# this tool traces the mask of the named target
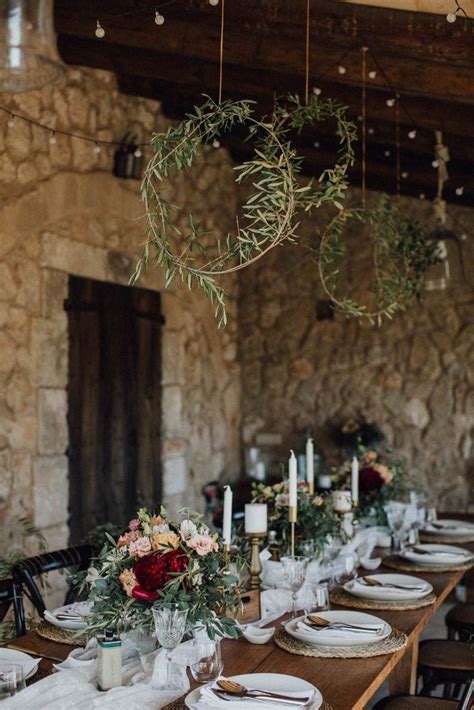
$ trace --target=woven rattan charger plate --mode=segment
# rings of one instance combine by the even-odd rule
[[[45,620],[43,620],[35,629],[38,635],[43,638],[60,643],[73,646],[79,646],[87,644],[87,637],[84,635],[76,635],[76,632],[57,627]]]
[[[283,629],[279,629],[275,634],[274,639],[275,643],[283,649],[293,654],[313,657],[330,658],[367,658],[377,656],[384,655],[398,651],[405,647],[407,643],[407,636],[399,630],[393,629],[391,634],[385,639],[366,645],[345,647],[323,646],[317,646],[300,640],[293,637]]]
[[[453,537],[438,535],[440,534],[432,534],[425,532],[420,532],[420,541],[424,543],[435,543],[452,545],[463,544],[474,542],[474,534]]]
[[[474,566],[474,560],[472,560],[467,564],[462,565],[440,566],[422,566],[405,560],[397,555],[389,555],[383,558],[383,565],[392,569],[411,572],[436,573],[454,572],[461,571],[466,571],[470,569]]]
[[[418,599],[394,601],[389,601],[366,599],[360,598],[350,594],[343,589],[335,589],[330,592],[330,602],[340,606],[361,609],[384,610],[412,610],[429,606],[436,601],[436,596],[432,593],[422,598]]]
[[[182,697],[164,707],[163,710],[187,710],[186,706],[184,701],[186,696],[182,696]],[[333,710],[331,706],[327,703],[323,701],[322,705],[320,706],[320,710]]]

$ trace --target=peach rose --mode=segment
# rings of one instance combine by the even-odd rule
[[[385,484],[390,484],[393,479],[393,474],[388,467],[382,464],[375,464],[371,467],[378,472]]]
[[[218,544],[212,538],[209,534],[203,534],[199,533],[194,536],[194,538],[188,542],[188,547],[195,550],[199,556],[203,556],[211,552],[216,552],[218,549]]]
[[[324,503],[323,499],[321,496],[317,496],[313,499],[312,504],[319,507],[320,506]]]
[[[373,451],[368,451],[364,453],[364,458],[365,462],[370,463],[374,462],[377,458],[377,452]]]
[[[122,587],[125,593],[130,597],[132,596],[132,592],[134,588],[137,584],[137,580],[134,573],[132,569],[126,569],[120,574],[119,579]]]
[[[140,538],[140,532],[135,530],[135,531],[128,532],[121,536],[119,538],[117,542],[117,547],[123,547],[129,545]]]
[[[161,551],[168,550],[172,547],[174,550],[179,546],[180,542],[180,538],[176,533],[172,532],[163,532],[153,536],[151,543],[152,547],[154,551]]]

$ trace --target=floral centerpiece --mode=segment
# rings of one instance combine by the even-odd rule
[[[407,476],[405,464],[401,459],[394,458],[391,452],[384,453],[359,445],[356,454],[359,464],[359,512],[358,517],[375,517],[378,525],[387,525],[387,520],[384,506],[391,500],[400,500],[406,497],[414,487]],[[351,486],[351,460],[346,460],[340,468],[333,470],[333,480],[336,488],[344,488],[350,490]]]
[[[166,510],[161,506],[160,514],[155,514],[145,508],[139,510],[136,518],[130,521],[128,529],[116,539],[109,535],[99,555],[82,579],[82,589],[87,590],[92,606],[87,632],[93,633],[110,626],[128,631],[135,629],[148,633],[153,629],[152,607],[176,604],[180,608],[188,610],[188,622],[193,626],[205,627],[210,638],[226,635],[237,637],[239,633],[234,619],[225,613],[234,615],[240,610],[240,597],[238,579],[227,572],[226,561],[217,533],[212,534],[200,515],[185,509],[179,512],[181,519],[177,521],[168,519]]]
[[[326,493],[319,495],[310,494],[307,483],[300,480],[297,491],[298,507],[296,529],[296,542],[295,549],[298,554],[307,554],[310,549],[316,557],[321,555],[329,536],[342,536],[340,518],[334,510],[331,494]],[[289,548],[291,533],[289,519],[289,484],[287,479],[273,485],[267,485],[262,483],[254,484],[252,503],[266,503],[268,508],[268,521],[269,529],[275,531],[285,547]]]

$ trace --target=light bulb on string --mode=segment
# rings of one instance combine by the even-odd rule
[[[372,127],[369,127],[367,130],[367,131],[369,135],[373,135],[375,131],[376,130]]]
[[[313,87],[313,94],[317,95],[317,96],[321,95],[322,91],[319,87]]]
[[[57,141],[56,138],[56,134],[54,130],[52,130],[49,138],[49,142],[51,145],[55,145]]]
[[[456,13],[451,12],[447,14],[446,18],[447,22],[451,24],[455,22],[457,18],[457,17]]]
[[[363,116],[362,115],[358,115],[357,117],[357,121],[360,122],[364,121],[363,120]]]
[[[421,200],[425,200],[426,196],[425,193],[420,193],[419,195],[419,199]]]
[[[161,26],[164,24],[165,20],[164,16],[157,10],[155,10],[155,18],[154,20],[157,25]]]
[[[391,98],[386,101],[386,105],[391,108],[392,107],[395,105],[395,99],[393,98]]]
[[[218,139],[214,139],[212,142],[212,147],[216,149],[218,149],[220,146],[220,141]]]
[[[98,155],[99,155],[101,151],[101,147],[98,142],[95,142],[94,149],[93,149],[95,154]]]
[[[433,160],[431,164],[433,168],[438,168],[439,166],[439,162],[436,158],[435,160]]]
[[[209,0],[209,4],[212,6],[217,6],[219,4],[219,0]]]
[[[455,192],[457,196],[462,196],[464,192],[464,187],[462,186],[460,186],[456,188]]]
[[[384,151],[384,156],[386,157],[390,157],[391,155],[391,151],[387,149],[387,150]]]
[[[339,65],[338,68],[338,72],[341,76],[342,75],[346,74],[346,69],[343,65]]]
[[[137,147],[134,152],[134,157],[139,158],[142,156],[142,152],[139,147]]]
[[[100,39],[104,37],[105,35],[105,31],[103,27],[102,27],[100,22],[97,18],[95,33],[95,36]]]
[[[314,140],[313,145],[315,148],[319,148],[320,147],[320,143],[319,141],[315,141]]]
[[[9,119],[7,122],[8,127],[10,128],[14,127],[15,123],[15,116],[12,114],[11,114]]]
[[[404,170],[401,174],[401,176],[403,179],[407,179],[409,175],[409,173],[405,171]]]
[[[416,131],[417,130],[412,130],[408,132],[408,138],[411,139],[415,139],[417,134]]]
[[[377,75],[377,73],[374,69],[373,71],[370,71],[368,75],[370,79],[375,79]]]

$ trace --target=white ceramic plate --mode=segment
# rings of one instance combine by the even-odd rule
[[[407,591],[388,588],[382,588],[365,585],[361,577],[359,584],[355,583],[359,580],[352,580],[345,584],[343,588],[347,592],[356,597],[372,600],[389,601],[398,601],[419,599],[428,595],[433,591],[432,585],[421,579],[413,576],[402,574],[368,574],[367,576],[384,584],[388,584],[424,587],[424,591]]]
[[[17,650],[4,647],[0,647],[0,663],[10,663],[20,665],[22,666],[25,678],[26,679],[30,678],[37,672],[38,664],[41,659],[37,657],[33,658],[25,653]]]
[[[428,523],[423,530],[434,536],[452,537],[454,538],[462,536],[472,535],[474,539],[474,524],[464,521],[452,519],[436,520],[436,527]]]
[[[44,613],[44,618],[57,627],[69,630],[79,630],[87,628],[87,621],[67,620],[58,620],[56,617],[57,614],[78,614],[86,618],[90,613],[90,602],[75,602],[75,603],[60,607],[50,611],[46,610]]]
[[[245,686],[269,691],[280,692],[295,692],[314,691],[315,694],[313,702],[308,710],[317,710],[321,707],[323,700],[321,693],[314,685],[298,677],[281,674],[267,673],[256,673],[242,675],[230,676],[229,679],[240,683]],[[194,708],[200,697],[200,688],[197,688],[186,696],[185,701],[186,708]]]
[[[453,566],[465,563],[472,560],[473,555],[470,551],[460,547],[448,545],[432,544],[421,544],[416,547],[428,551],[443,552],[447,554],[433,554],[433,555],[418,553],[411,549],[404,550],[400,555],[410,561],[428,567]]]
[[[292,636],[298,639],[315,645],[339,647],[355,646],[360,645],[367,645],[378,642],[389,636],[392,630],[391,626],[383,620],[373,615],[361,612],[336,610],[338,611],[332,611],[318,612],[318,615],[331,622],[340,622],[352,624],[383,624],[383,629],[382,633],[378,635],[370,634],[354,634],[328,635],[325,631],[309,632],[296,628],[296,624],[304,620],[304,615],[291,620],[284,625],[287,632]],[[314,641],[317,637],[317,643]]]

